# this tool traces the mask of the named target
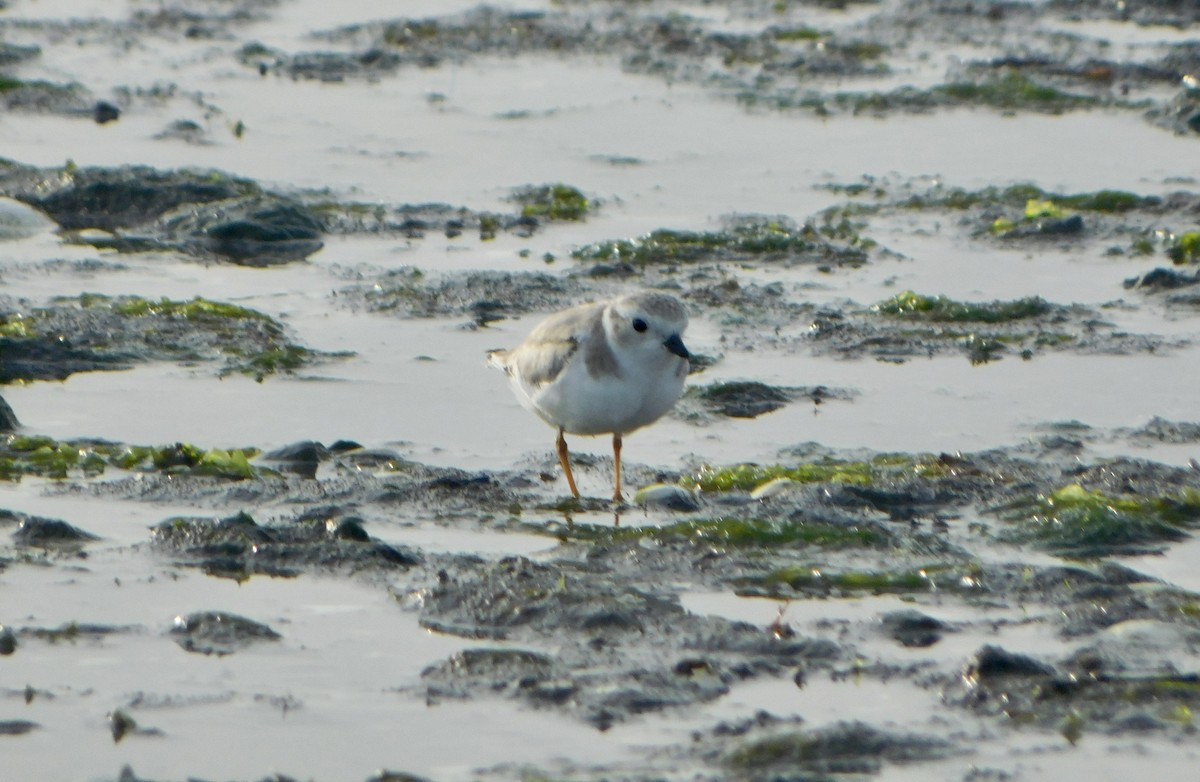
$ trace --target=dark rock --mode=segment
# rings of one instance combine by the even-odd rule
[[[209,223],[192,234],[205,250],[239,264],[249,266],[270,266],[303,259],[323,248],[321,226],[308,209],[300,204],[274,199],[257,199],[234,206],[225,205],[218,214],[208,215]]]
[[[1130,433],[1135,438],[1173,444],[1183,444],[1200,442],[1200,423],[1171,421],[1155,416],[1145,426]]]
[[[190,652],[221,655],[231,654],[255,643],[266,641],[278,641],[283,637],[266,625],[231,613],[216,611],[201,611],[176,618],[171,633],[182,648]]]
[[[54,335],[19,338],[0,337],[0,354],[5,357],[0,363],[0,383],[8,383],[18,380],[64,380],[71,375],[80,372],[113,370],[129,368],[130,363],[127,357],[115,355],[104,355],[83,347],[75,347],[69,338]]]
[[[119,119],[121,112],[119,108],[111,103],[104,101],[98,101],[93,108],[93,117],[95,122],[102,125]]]
[[[207,143],[205,129],[197,122],[190,120],[175,120],[162,131],[155,135],[156,140],[179,140],[191,144],[199,145]]]
[[[0,432],[12,432],[19,428],[20,424],[15,414],[12,409],[4,399],[0,396]],[[0,350],[4,350],[1,346]]]
[[[23,46],[4,42],[0,42],[0,67],[15,65],[20,63],[40,56],[41,52],[40,48],[36,46]],[[3,3],[0,3],[0,10],[2,10],[7,6]]]
[[[124,709],[116,709],[108,715],[108,721],[114,744],[119,742],[128,735],[151,736],[162,736],[162,731],[155,728],[142,728]]]
[[[97,540],[97,536],[82,530],[61,520],[36,517],[26,517],[13,535],[14,541],[20,545],[42,547],[77,545]]]
[[[983,681],[1011,677],[1049,677],[1055,675],[1055,668],[1025,655],[1008,652],[999,646],[985,645],[966,666],[966,673],[968,677]]]
[[[14,653],[17,647],[17,640],[15,632],[8,626],[0,625],[0,655],[10,655]]]
[[[12,736],[23,735],[35,729],[41,727],[38,723],[26,720],[2,720],[0,723],[0,736]]]
[[[783,407],[792,398],[790,392],[755,381],[732,381],[717,383],[699,388],[696,392],[699,398],[711,411],[721,415],[737,418],[755,418]]]
[[[330,450],[320,443],[315,441],[303,441],[279,448],[268,453],[262,457],[264,461],[274,464],[281,469],[310,479],[315,478],[319,465],[331,458]]]
[[[364,527],[361,519],[353,517],[341,520],[332,531],[333,537],[342,540],[347,540],[359,542],[369,542],[370,538]]]
[[[410,568],[423,561],[419,553],[410,549],[371,540],[357,519],[349,518],[331,529],[329,519],[321,514],[303,517],[296,523],[266,527],[258,524],[248,514],[240,513],[234,516],[217,520],[201,518],[173,518],[156,525],[151,532],[154,545],[175,551],[181,562],[203,568],[210,574],[242,580],[257,574],[290,577],[310,568],[338,568],[356,571],[378,568]]]
[[[893,488],[846,484],[832,486],[826,493],[826,502],[845,507],[865,507],[887,513],[894,520],[910,520],[935,511],[941,503],[935,490],[928,486],[897,487]]]
[[[126,167],[114,169],[81,169],[65,180],[66,184],[41,197],[38,190],[27,193],[17,193],[16,197],[44,211],[63,227],[72,230],[95,228],[109,231],[143,225],[184,204],[201,204],[233,198],[253,187],[250,183],[183,172],[163,172],[147,167]]]
[[[728,764],[755,779],[829,779],[828,774],[873,774],[879,771],[882,761],[905,762],[943,758],[953,751],[952,745],[943,739],[919,735],[905,735],[890,733],[860,722],[838,724],[816,730],[791,733],[773,733],[767,737],[745,741],[725,758]],[[779,773],[768,774],[769,769]]]
[[[1063,218],[1056,218],[1039,220],[1035,222],[1034,230],[1038,235],[1049,236],[1068,235],[1080,233],[1084,230],[1084,221],[1080,215],[1073,215]]]
[[[431,782],[427,778],[406,772],[401,771],[381,770],[367,779],[366,782]]]
[[[540,683],[555,678],[555,667],[553,659],[540,653],[521,649],[477,648],[464,650],[444,661],[426,668],[421,675],[431,697],[465,697],[473,686],[482,686],[485,690],[496,693],[501,692],[534,691]]]
[[[905,647],[916,647],[921,648],[931,646],[941,640],[942,633],[947,626],[939,620],[914,610],[903,610],[886,613],[881,620],[885,633]]]
[[[1124,287],[1128,289],[1145,289],[1150,291],[1171,290],[1194,285],[1200,283],[1200,271],[1187,274],[1171,269],[1159,267],[1136,277],[1129,278],[1124,281]]]

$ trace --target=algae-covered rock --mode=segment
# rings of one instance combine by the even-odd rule
[[[1166,543],[1181,540],[1188,536],[1188,529],[1200,522],[1200,490],[1185,488],[1173,493],[1151,496],[1131,492],[1119,495],[1088,489],[1076,482],[1014,505],[1004,516],[1015,525],[1006,535],[1011,540],[1032,543],[1061,556],[1105,556],[1160,551]]]
[[[63,379],[78,372],[123,369],[140,362],[222,360],[222,373],[243,373],[260,380],[277,373],[294,372],[323,355],[288,340],[284,325],[263,312],[236,305],[197,297],[191,300],[149,299],[136,296],[111,297],[97,294],[84,294],[76,298],[59,298],[42,307],[5,311],[0,304],[0,382],[35,379]]]

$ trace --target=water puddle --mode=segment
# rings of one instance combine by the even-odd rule
[[[37,779],[70,776],[83,764],[97,772],[130,764],[143,776],[171,777],[181,765],[197,776],[246,779],[271,768],[325,778],[368,775],[383,767],[440,777],[462,778],[473,769],[508,762],[550,763],[568,745],[574,758],[596,762],[622,756],[620,744],[602,740],[591,727],[499,702],[425,704],[415,693],[423,667],[461,650],[464,640],[423,631],[384,589],[350,580],[307,576],[293,579],[254,578],[241,584],[159,564],[130,549],[105,549],[75,566],[11,566],[0,575],[4,592],[23,595],[20,610],[5,620],[16,627],[60,628],[74,622],[127,628],[109,635],[48,641],[26,638],[5,665],[6,687],[32,687],[37,694],[28,706],[18,707],[16,690],[3,699],[5,715],[38,722],[42,727],[6,749],[6,761]],[[229,611],[270,625],[283,639],[221,657],[187,653],[167,635],[175,616],[203,610]],[[161,730],[162,736],[131,735],[115,746],[105,725],[106,713],[122,707],[141,727]],[[537,745],[516,738],[532,734],[544,737]],[[464,728],[473,736],[465,747],[460,740]],[[72,746],[71,754],[51,749]]]

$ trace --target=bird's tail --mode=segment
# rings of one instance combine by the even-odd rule
[[[487,352],[486,364],[491,367],[501,370],[507,374],[509,372],[508,359],[509,351],[504,349],[496,349]]]

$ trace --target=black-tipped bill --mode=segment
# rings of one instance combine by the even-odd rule
[[[663,343],[666,348],[672,353],[682,358],[686,359],[690,359],[690,354],[683,342],[678,334],[674,334]]]

